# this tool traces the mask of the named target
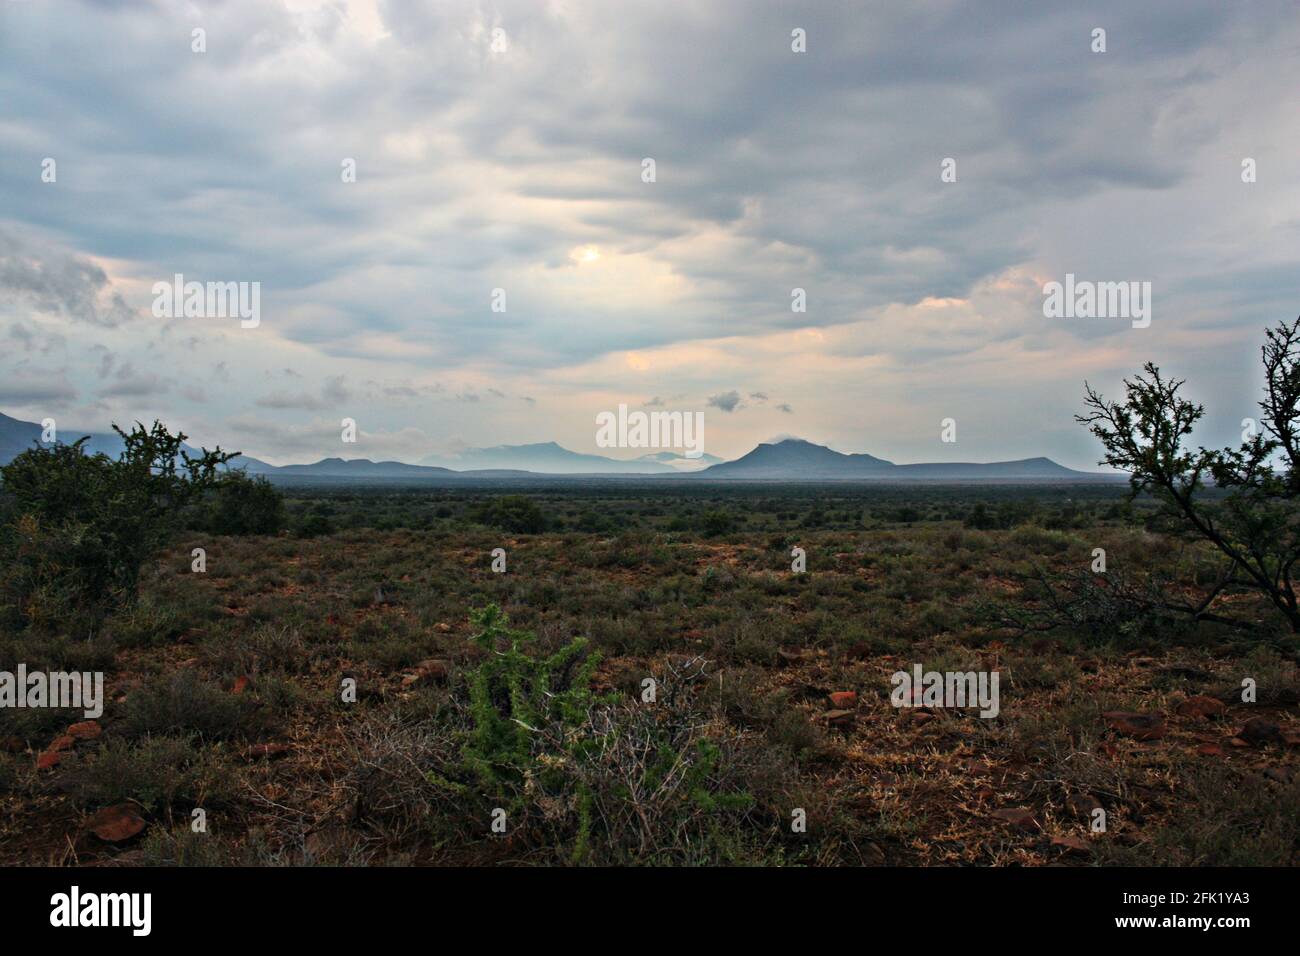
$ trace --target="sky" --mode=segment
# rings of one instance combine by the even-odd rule
[[[595,415],[617,409],[704,412],[706,453],[734,459],[760,443],[789,435],[897,461],[991,461],[1046,455],[1070,467],[1095,469],[1100,449],[1079,423],[1085,380],[1110,396],[1148,360],[1180,378],[1208,411],[1198,438],[1208,446],[1238,442],[1244,418],[1258,416],[1262,330],[1300,313],[1300,6],[1281,2],[738,2],[579,0],[500,2],[95,2],[0,0],[0,412],[77,431],[157,417],[193,439],[282,464],[335,456],[414,461],[467,448],[554,440],[577,451],[633,458],[645,450],[597,449]],[[1069,275],[1095,282],[1150,282],[1151,323],[1139,328],[1126,317],[1045,317],[1043,285]],[[259,283],[258,324],[218,315],[157,315],[155,283]],[[357,442],[342,442],[342,418],[357,422]]]

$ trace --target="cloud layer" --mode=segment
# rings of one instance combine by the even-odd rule
[[[1096,452],[1073,421],[1085,378],[1108,391],[1149,357],[1188,379],[1211,408],[1206,441],[1227,441],[1254,408],[1259,330],[1296,312],[1300,130],[1285,91],[1300,81],[1300,18],[1289,3],[1121,2],[1074,6],[1033,3],[538,3],[314,3],[0,4],[0,272],[1,400],[7,413],[102,429],[108,420],[160,416],[198,437],[276,461],[340,454],[415,459],[447,447],[550,440],[594,451],[594,414],[624,403],[706,411],[711,452],[733,457],[779,430],[896,460],[986,460],[1044,454],[1087,468]],[[1041,286],[1065,276],[1153,283],[1153,322],[1044,319]],[[261,282],[262,322],[153,318],[151,286],[178,273],[197,281]],[[363,441],[340,447],[335,421],[356,418]],[[942,418],[958,419],[957,445],[938,441]],[[806,30],[807,53],[791,51],[793,29]],[[1245,158],[1255,160],[1257,182],[1241,181]],[[1097,27],[1106,30],[1106,53],[1091,51]],[[955,182],[940,179],[946,158],[955,160]]]

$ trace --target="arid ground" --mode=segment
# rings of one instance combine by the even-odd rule
[[[1154,583],[1195,603],[1215,576],[1212,554],[1151,527],[1149,510],[1113,489],[718,489],[658,495],[612,487],[527,492],[522,520],[493,492],[295,490],[289,501],[292,529],[277,536],[223,537],[188,531],[145,572],[140,605],[116,613],[95,636],[3,637],[0,665],[105,671],[109,698],[98,722],[64,711],[5,711],[0,720],[0,862],[7,864],[740,864],[901,865],[1294,864],[1300,852],[1300,686],[1294,637],[1254,598],[1228,601],[1248,628],[1154,613],[1132,596]],[[593,672],[559,661],[539,701],[580,679],[582,712],[525,730],[529,764],[486,767],[474,684],[501,641],[473,642],[472,611],[497,604],[538,660],[582,636],[601,657]],[[890,676],[917,663],[927,670],[999,672],[1000,714],[987,720],[971,709],[893,707]],[[497,685],[482,684],[489,706],[510,708]],[[806,550],[807,572],[791,572],[791,548]],[[1105,549],[1107,573],[1092,574],[1095,548]],[[193,572],[191,553],[205,548],[206,571]],[[494,548],[505,549],[506,571],[492,571]],[[545,531],[512,531],[541,514]],[[645,678],[654,678],[658,699],[645,702]]]

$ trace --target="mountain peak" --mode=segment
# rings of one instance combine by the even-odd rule
[[[1033,481],[1091,480],[1107,477],[1067,469],[1045,457],[989,463],[956,462],[924,463],[901,465],[863,453],[846,454],[803,439],[791,437],[771,443],[760,444],[753,451],[737,460],[712,466],[699,473],[700,477],[724,480],[813,481],[838,480],[873,481],[923,481],[946,482],[996,481],[1012,482]]]

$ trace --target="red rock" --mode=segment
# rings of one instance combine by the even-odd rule
[[[1221,757],[1225,755],[1225,751],[1219,743],[1207,742],[1199,745],[1196,749],[1196,753],[1203,756],[1208,756]]]
[[[1016,828],[1028,831],[1035,831],[1041,828],[1033,811],[1026,808],[1003,808],[992,812],[994,817]]]
[[[120,842],[131,839],[145,829],[146,824],[131,804],[120,804],[101,809],[94,814],[88,824],[88,828],[99,838],[108,842]]]
[[[38,770],[51,769],[59,764],[62,760],[63,754],[55,751],[47,751],[40,754],[37,759],[36,766]]]
[[[48,749],[51,751],[57,751],[59,752],[69,750],[75,746],[76,738],[70,734],[64,734],[57,737],[50,745]]]
[[[402,680],[402,687],[408,687],[428,683],[441,683],[447,679],[447,668],[444,661],[433,659],[429,659],[421,662],[417,665],[413,674],[406,675]]]
[[[1073,853],[1085,855],[1090,854],[1090,848],[1086,840],[1078,836],[1072,835],[1065,835],[1051,837],[1051,846],[1059,848],[1068,853]]]
[[[835,726],[845,726],[850,725],[854,722],[855,716],[855,712],[851,710],[841,709],[835,709],[825,713],[823,716],[830,725]]]
[[[102,728],[95,720],[87,720],[80,722],[74,723],[67,728],[67,734],[78,740],[92,740],[98,737],[102,734]]]
[[[1205,695],[1194,695],[1183,701],[1177,708],[1177,713],[1182,716],[1191,717],[1199,717],[1208,719],[1220,716],[1225,713],[1226,707],[1219,699]]]
[[[1253,717],[1246,722],[1239,734],[1241,738],[1250,743],[1259,746],[1269,743],[1282,742],[1281,727],[1276,722],[1264,717]]]
[[[912,712],[911,718],[911,722],[919,726],[923,726],[936,719],[936,715],[930,712],[917,710]]]
[[[1112,711],[1101,714],[1109,727],[1118,734],[1142,741],[1159,739],[1165,735],[1164,719],[1159,715],[1117,711]]]
[[[247,675],[240,675],[234,682],[232,689],[232,694],[241,695],[252,686],[252,679]]]
[[[292,749],[289,745],[280,743],[264,743],[252,745],[249,749],[248,756],[252,759],[274,759],[288,754]]]
[[[856,692],[850,691],[842,691],[840,692],[834,692],[829,695],[829,701],[833,708],[840,709],[853,708],[857,702],[857,696]]]
[[[447,666],[444,660],[437,659],[427,659],[417,664],[417,670],[427,673],[436,679],[445,679],[447,675]]]
[[[444,633],[449,633],[452,629],[450,625],[446,623],[441,622],[435,625],[435,629],[439,632]]]

